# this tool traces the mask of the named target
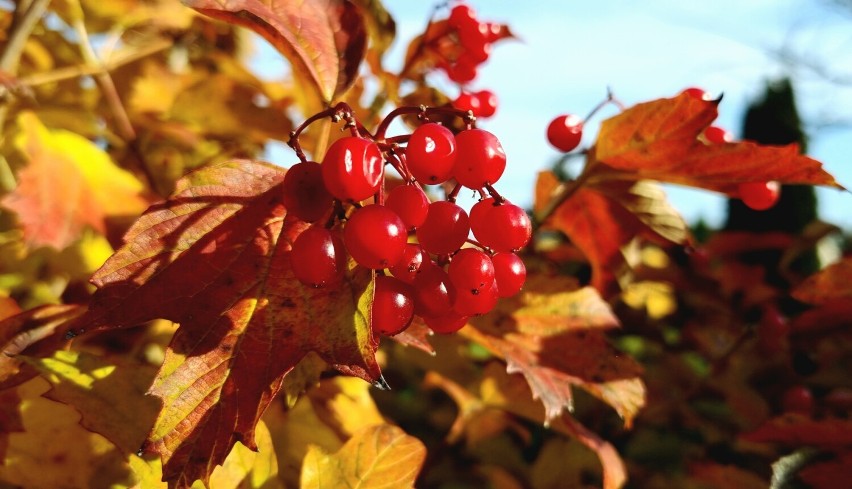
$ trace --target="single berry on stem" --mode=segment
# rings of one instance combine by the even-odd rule
[[[283,202],[288,212],[306,222],[314,222],[326,215],[333,205],[333,197],[327,190],[323,181],[321,164],[311,161],[306,161],[294,165],[287,171],[282,184]]]
[[[454,168],[454,173],[458,182],[468,188],[477,190],[497,182],[504,172],[506,164],[506,155],[498,138],[490,132],[480,129],[468,129],[456,134],[456,164]]]
[[[313,225],[305,230],[294,240],[290,254],[291,269],[298,280],[305,285],[318,288],[333,284],[342,278],[347,266],[346,250],[340,238],[324,227]]]
[[[479,101],[479,114],[473,114],[476,116],[485,118],[492,117],[496,112],[498,105],[498,99],[494,92],[487,90],[481,90],[474,95]]]
[[[415,232],[419,242],[426,251],[438,255],[443,255],[452,253],[459,249],[465,242],[470,230],[469,218],[466,212],[459,206],[452,202],[444,201],[438,201],[430,204],[425,221]]]
[[[575,115],[568,114],[561,115],[552,120],[547,129],[547,138],[550,144],[562,152],[568,152],[578,147],[582,139],[583,125],[583,120]]]
[[[495,279],[495,269],[490,257],[481,250],[474,248],[463,248],[454,254],[447,270],[450,279],[457,291],[466,291],[473,294],[477,294],[484,289],[489,288]]]
[[[408,327],[413,318],[414,311],[413,288],[408,284],[396,278],[383,275],[378,275],[375,282],[374,299],[372,306],[372,326],[374,330],[386,335],[392,336],[401,332]]]
[[[383,180],[384,172],[384,161],[380,148],[373,142],[359,137],[349,136],[337,140],[328,149],[321,165],[322,169],[323,182],[330,193],[339,200],[352,200],[358,202],[374,195],[378,190]]]
[[[406,164],[412,175],[422,184],[436,185],[444,182],[452,177],[456,158],[456,139],[452,132],[445,127],[435,123],[426,123],[414,130],[410,137],[405,150]]]
[[[384,206],[376,204],[372,204],[356,210],[349,219],[344,228],[344,242],[350,254],[356,262],[365,267],[375,269],[382,269],[393,265],[401,259],[407,242],[407,233],[403,222],[396,213]]]
[[[495,280],[497,284],[499,296],[504,298],[513,296],[521,290],[525,282],[526,276],[526,269],[524,264],[520,257],[514,253],[504,252],[500,252],[491,257],[495,273]]]
[[[754,210],[766,210],[774,206],[780,198],[781,187],[777,181],[770,181],[766,182],[748,182],[740,183],[738,189],[740,198],[745,205]]]

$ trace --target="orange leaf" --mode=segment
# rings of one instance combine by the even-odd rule
[[[328,104],[345,92],[357,78],[359,66],[364,57],[367,41],[367,34],[363,19],[357,7],[348,0],[184,0],[185,4],[208,16],[251,29],[266,39],[291,61],[294,69],[313,81],[314,85],[323,101]]]
[[[565,409],[573,409],[572,387],[578,386],[612,406],[630,427],[637,412],[644,403],[645,388],[639,377],[642,368],[635,362],[617,351],[606,342],[603,331],[619,326],[617,320],[607,305],[592,288],[576,290],[570,280],[559,277],[548,277],[541,274],[529,276],[523,294],[501,302],[491,313],[471,320],[470,326],[460,331],[463,335],[480,344],[507,362],[507,372],[524,374],[535,398],[540,398],[545,407],[547,419],[554,419]]]
[[[835,301],[852,301],[852,264],[852,257],[848,257],[810,276],[791,293],[796,299],[812,304],[823,305]]]
[[[15,139],[15,146],[26,156],[27,164],[19,174],[19,184],[13,192],[2,199],[2,205],[16,212],[23,228],[26,240],[35,246],[50,246],[62,250],[80,237],[86,225],[102,234],[106,233],[108,219],[138,215],[148,205],[140,195],[142,184],[131,174],[115,165],[107,154],[93,143],[77,134],[62,130],[48,130],[33,113],[24,112],[17,119],[21,131]]]
[[[253,450],[255,424],[280,388],[283,378],[311,350],[339,371],[381,384],[381,374],[374,355],[377,344],[367,322],[372,291],[369,272],[357,268],[339,288],[314,289],[302,285],[292,274],[289,261],[292,240],[308,225],[287,215],[281,199],[284,170],[268,164],[240,159],[192,173],[179,182],[176,196],[151,207],[128,232],[125,244],[92,278],[97,287],[87,319],[90,330],[132,326],[158,317],[181,323],[166,353],[165,361],[150,392],[161,399],[164,405],[145,447],[162,454],[164,479],[186,487],[198,478],[206,481],[215,465],[221,464],[237,440]]]
[[[687,94],[682,94],[677,97],[638,104],[607,120],[602,123],[595,149],[595,157],[610,167],[635,174],[635,179],[651,179],[714,190],[736,197],[738,184],[742,182],[775,180],[788,184],[830,185],[841,188],[830,175],[823,170],[820,162],[802,155],[796,145],[780,146],[766,146],[747,141],[721,144],[707,144],[698,139],[699,134],[717,117],[716,102],[699,100]]]

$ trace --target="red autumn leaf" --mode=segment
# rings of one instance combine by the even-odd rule
[[[566,234],[585,255],[593,268],[593,285],[606,296],[613,292],[616,286],[615,278],[626,265],[621,249],[639,235],[658,241],[665,241],[683,244],[690,240],[686,224],[674,208],[668,203],[662,190],[650,181],[602,181],[582,187],[556,208],[547,224]],[[536,209],[543,209],[558,187],[558,182],[551,172],[541,172],[539,176],[536,192]]]
[[[74,305],[45,305],[16,314],[0,321],[0,346],[3,350],[0,354],[0,390],[15,386],[37,375],[36,370],[15,357],[20,354],[39,356],[52,353],[66,342],[65,333],[85,311],[85,307]]]
[[[393,340],[401,344],[415,348],[431,355],[435,355],[435,350],[428,340],[428,336],[433,333],[418,315],[412,322],[410,326],[400,333],[390,337]]]
[[[791,446],[805,445],[828,448],[833,448],[852,445],[852,421],[844,419],[838,419],[830,418],[817,420],[798,414],[789,413],[784,415],[770,419],[754,431],[744,434],[743,438],[749,441],[758,442],[778,443]]]
[[[618,326],[618,322],[608,306],[592,288],[577,289],[571,279],[536,274],[529,277],[524,292],[515,297],[502,301],[491,313],[472,319],[469,326],[460,331],[464,336],[482,345],[494,354],[506,361],[508,373],[523,373],[535,398],[540,398],[545,407],[547,419],[556,419],[564,409],[573,409],[573,387],[580,387],[613,407],[629,427],[644,402],[645,388],[639,376],[642,370],[636,362],[613,348],[606,341],[604,331]]]
[[[795,298],[804,302],[821,305],[836,301],[852,301],[852,282],[850,278],[852,274],[852,257],[848,257],[810,276],[791,293]]]
[[[359,66],[364,57],[367,41],[367,34],[363,19],[357,7],[350,0],[184,0],[185,4],[208,16],[230,23],[247,27],[262,36],[290,60],[295,70],[312,81],[323,101],[329,103],[345,92],[357,78]]]
[[[708,144],[698,139],[702,131],[717,117],[716,102],[699,100],[687,94],[682,94],[676,97],[638,104],[607,120],[602,123],[595,149],[595,158],[615,169],[635,174],[635,179],[649,179],[697,187],[721,192],[736,197],[738,184],[742,182],[776,180],[782,183],[793,184],[828,185],[840,188],[831,175],[824,171],[820,162],[800,154],[798,145],[778,146],[766,146],[747,141],[721,144]]]
[[[268,164],[243,159],[196,171],[179,182],[176,195],[150,208],[128,232],[125,243],[92,278],[99,288],[92,300],[87,329],[102,329],[132,326],[158,317],[181,323],[166,352],[166,358],[150,392],[161,399],[164,406],[144,447],[162,455],[164,479],[184,487],[198,479],[207,480],[215,465],[221,464],[237,440],[253,450],[255,424],[281,387],[282,379],[310,351],[338,370],[380,384],[381,374],[374,357],[376,342],[369,329],[367,308],[372,296],[369,272],[358,268],[337,288],[315,289],[304,286],[292,276],[289,253],[292,241],[308,225],[287,215],[281,199],[284,170]]]
[[[840,487],[841,481],[845,481],[844,483],[849,484],[849,470],[852,465],[852,452],[847,451],[837,455],[837,457],[827,461],[817,462],[808,465],[801,470],[798,475],[807,485],[813,489],[836,489]]]

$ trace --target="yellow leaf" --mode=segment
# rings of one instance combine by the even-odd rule
[[[277,478],[278,466],[270,432],[263,422],[259,422],[256,428],[255,435],[258,451],[254,452],[240,443],[236,444],[226,459],[223,465],[216,467],[212,473],[208,487],[218,489],[274,489],[283,487],[281,483]],[[204,489],[204,484],[200,481],[196,481],[192,487],[199,489]]]
[[[400,488],[412,487],[425,459],[426,451],[425,446],[418,439],[408,435],[398,427],[386,424],[368,427],[357,433],[335,454],[327,454],[321,448],[314,446],[310,447],[303,463],[301,482],[301,489],[318,489],[348,487],[357,487],[361,489],[382,488]]]

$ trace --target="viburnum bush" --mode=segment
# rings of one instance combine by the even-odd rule
[[[660,182],[719,192],[758,210],[776,206],[781,184],[842,186],[797,147],[737,141],[714,123],[721,100],[695,87],[627,107],[611,93],[595,108],[563,107],[543,117],[540,143],[568,154],[550,171],[539,172],[530,210],[516,205],[499,193],[506,167],[530,163],[506,151],[486,122],[499,109],[496,94],[480,87],[477,69],[515,37],[507,25],[488,21],[463,1],[438,5],[421,34],[410,41],[400,69],[384,57],[396,34],[394,19],[377,0],[121,0],[33,0],[6,5],[3,15],[0,189],[0,479],[3,487],[48,488],[153,487],[531,487],[767,487],[843,487],[852,457],[852,333],[852,259],[845,257],[814,273],[794,265],[837,227],[816,221],[799,234],[720,231],[696,237],[665,197]],[[244,57],[251,32],[264,37],[289,62],[290,74],[278,81],[261,80]],[[289,144],[286,161],[260,161],[273,141]],[[602,118],[597,135],[583,132],[594,118]],[[583,162],[575,173],[561,166],[569,159]],[[456,198],[463,192],[476,201],[464,208]]]

